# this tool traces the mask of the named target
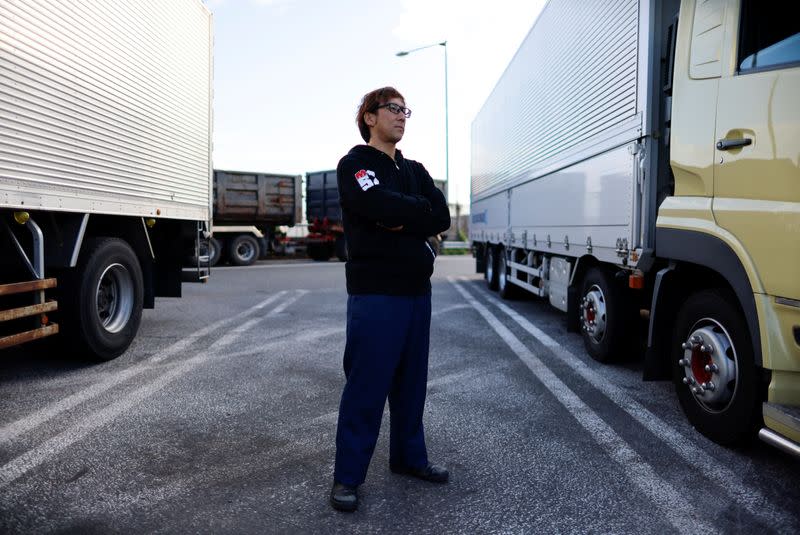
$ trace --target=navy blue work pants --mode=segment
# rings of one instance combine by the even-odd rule
[[[349,295],[347,307],[347,324],[344,369],[347,380],[341,399],[337,430],[334,480],[353,487],[363,483],[378,437],[385,404],[388,396],[390,411],[390,463],[414,468],[427,466],[428,462],[423,426],[423,415],[426,394],[431,310],[431,296]]]

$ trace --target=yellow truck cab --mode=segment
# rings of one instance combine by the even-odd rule
[[[695,427],[721,442],[733,441],[763,420],[760,438],[793,453],[800,453],[800,204],[800,24],[777,3],[748,0],[686,0],[681,2],[675,52],[670,141],[670,163],[674,178],[674,193],[660,204],[656,225],[656,255],[672,261],[671,268],[681,276],[663,276],[658,280],[664,284],[654,296],[655,314],[665,314],[672,305],[677,312],[671,357],[680,403]],[[662,344],[670,335],[662,328]],[[672,292],[670,306],[664,292]]]

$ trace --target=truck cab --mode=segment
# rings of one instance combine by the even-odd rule
[[[661,339],[650,343],[666,347],[681,404],[694,425],[713,438],[728,443],[764,420],[760,438],[794,453],[800,452],[800,245],[800,26],[778,3],[714,0],[706,1],[686,0],[681,3],[676,43],[669,137],[669,161],[674,179],[674,193],[661,202],[656,223],[656,255],[672,262],[657,281],[664,284],[653,298],[655,315],[678,315],[672,338],[664,328]],[[667,293],[679,305],[668,305]]]

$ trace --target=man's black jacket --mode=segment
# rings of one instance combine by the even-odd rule
[[[430,293],[430,283],[435,255],[427,241],[428,237],[444,231],[450,227],[449,211],[443,194],[434,185],[431,177],[422,164],[404,158],[398,149],[394,160],[382,151],[367,145],[357,145],[340,161],[336,170],[348,256],[346,267],[347,290],[349,294],[423,295]],[[401,226],[402,230],[396,231],[388,230]]]

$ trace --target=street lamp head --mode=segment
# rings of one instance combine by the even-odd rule
[[[422,50],[437,46],[444,46],[446,49],[447,41],[445,41],[434,43],[424,46],[412,49],[405,51],[396,52],[396,56],[401,57],[406,56],[412,53]]]
[[[448,108],[447,57],[447,41],[445,40],[440,42],[436,42],[428,45],[404,51],[397,52],[396,56],[401,57],[406,56],[412,53],[422,50],[437,46],[444,46],[444,66],[445,106],[445,171],[446,179],[449,184],[449,131]]]

